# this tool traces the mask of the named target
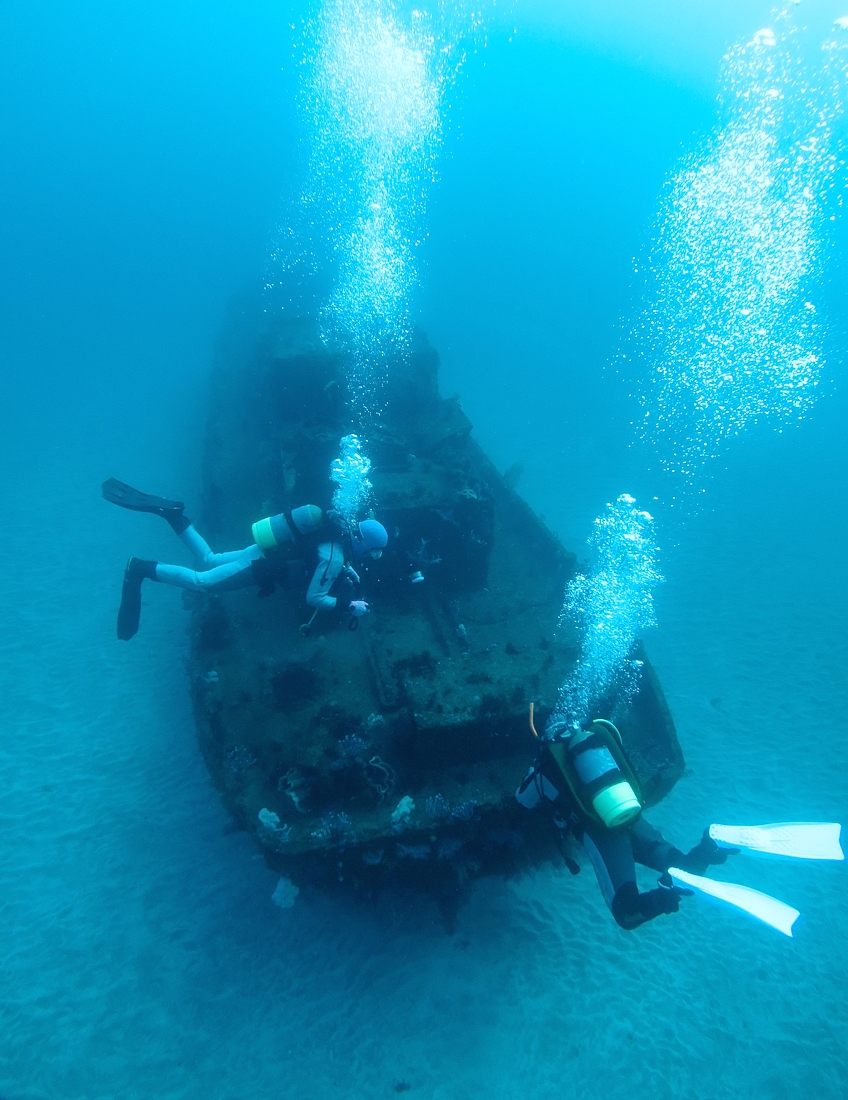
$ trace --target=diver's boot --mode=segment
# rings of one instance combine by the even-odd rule
[[[190,521],[183,515],[184,503],[143,493],[111,477],[102,484],[102,496],[108,501],[126,509],[159,515],[167,521],[179,536],[190,525]]]
[[[157,562],[131,558],[126,567],[123,581],[121,602],[118,614],[117,627],[117,636],[119,640],[129,640],[138,632],[141,608],[141,586],[144,579],[156,580],[156,570]]]

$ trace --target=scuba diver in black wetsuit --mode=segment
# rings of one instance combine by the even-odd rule
[[[618,925],[629,931],[661,914],[679,911],[680,898],[693,892],[674,885],[667,871],[672,866],[701,876],[709,865],[722,864],[739,849],[719,848],[706,829],[700,842],[687,855],[671,845],[643,816],[640,786],[625,756],[619,730],[608,720],[595,719],[588,727],[565,736],[556,728],[542,743],[540,754],[515,794],[518,801],[529,810],[546,803],[552,806],[555,826],[562,832],[570,831],[590,857],[603,897]],[[636,879],[636,863],[661,873],[656,889],[640,893]],[[576,874],[580,867],[566,857],[570,869]],[[531,727],[536,734],[531,707]]]
[[[316,563],[306,594],[306,603],[314,609],[310,624],[320,609],[333,610],[341,599],[330,591],[340,578],[358,586],[360,580],[351,562],[368,557],[378,558],[389,540],[384,526],[372,518],[361,521],[354,532],[334,513],[325,515],[317,506],[308,504],[252,524],[254,542],[242,550],[214,553],[184,513],[184,503],[144,494],[112,478],[102,484],[103,498],[129,510],[156,514],[162,517],[206,568],[198,571],[179,566],[131,558],[125,570],[117,632],[120,640],[130,640],[137,632],[140,618],[142,581],[148,579],[195,591],[223,591],[257,585],[260,597],[271,594],[277,584],[288,586],[289,568],[294,560]],[[351,599],[345,605],[353,624],[371,609],[363,599]]]

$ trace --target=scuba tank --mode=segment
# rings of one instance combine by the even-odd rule
[[[642,800],[638,782],[624,755],[619,731],[612,723],[602,719],[595,719],[588,729],[575,732],[567,742],[554,742],[549,745],[550,752],[563,774],[581,810],[589,817],[611,829],[628,824],[642,811]]]
[[[274,548],[283,543],[296,543],[302,538],[317,534],[322,530],[323,516],[321,509],[313,505],[305,505],[288,512],[259,520],[252,525],[252,532],[255,543],[264,552]]]
[[[270,596],[278,584],[285,588],[290,587],[294,580],[297,564],[306,572],[310,560],[316,556],[319,543],[323,541],[332,541],[335,536],[335,529],[327,522],[321,509],[313,505],[304,505],[279,514],[261,519],[252,525],[252,536],[262,556],[251,564],[260,597]]]

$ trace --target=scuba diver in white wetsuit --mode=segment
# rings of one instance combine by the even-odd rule
[[[204,568],[199,570],[131,557],[125,570],[117,632],[120,640],[130,640],[137,632],[140,618],[142,581],[147,579],[197,591],[224,591],[256,585],[260,596],[270,595],[277,583],[285,586],[292,558],[315,563],[305,602],[314,609],[312,619],[319,610],[333,610],[342,602],[351,616],[351,625],[370,610],[364,599],[349,600],[346,605],[331,591],[340,577],[358,586],[359,578],[351,563],[357,559],[378,558],[389,540],[384,526],[372,518],[361,521],[354,532],[334,513],[327,515],[311,503],[252,524],[253,543],[241,550],[215,554],[184,513],[184,503],[142,493],[112,478],[102,485],[104,499],[130,510],[153,513],[163,517]]]
[[[590,857],[603,897],[618,925],[629,931],[661,914],[678,912],[680,898],[693,892],[676,886],[667,872],[671,866],[701,876],[710,865],[721,864],[739,849],[718,846],[706,829],[700,842],[687,855],[671,845],[642,815],[643,800],[638,782],[624,753],[620,733],[612,722],[596,718],[587,728],[571,732],[552,726],[542,744],[539,756],[516,792],[516,799],[528,809],[549,804],[559,836],[570,832]],[[656,889],[640,893],[636,879],[636,863],[661,873]],[[566,856],[568,867],[575,875],[580,867]]]

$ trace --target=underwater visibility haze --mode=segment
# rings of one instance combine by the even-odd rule
[[[623,4],[617,0],[264,0],[130,4],[9,0],[0,7],[0,324],[3,553],[0,772],[0,1096],[5,1100],[316,1097],[547,1098],[840,1099],[845,1093],[848,884],[842,863],[740,853],[710,871],[711,882],[744,884],[801,911],[787,936],[702,893],[679,897],[679,910],[628,931],[612,918],[587,857],[520,862],[521,830],[509,821],[486,837],[512,852],[515,874],[488,875],[435,833],[479,821],[480,807],[398,789],[386,754],[364,761],[364,730],[338,731],[334,777],[361,769],[407,868],[451,861],[463,898],[448,920],[428,892],[390,885],[369,893],[290,880],[267,851],[292,845],[306,788],[292,771],[250,808],[250,821],[229,815],[201,754],[192,702],[219,696],[217,663],[198,689],[195,597],[145,580],[139,635],[119,642],[114,630],[126,560],[190,563],[166,523],[106,504],[98,488],[109,476],[183,503],[220,552],[248,543],[251,521],[305,503],[331,504],[356,536],[367,611],[288,639],[321,660],[394,625],[378,585],[402,554],[408,607],[438,590],[441,547],[405,533],[388,498],[387,453],[428,486],[436,474],[392,419],[391,387],[438,361],[442,403],[412,386],[409,417],[433,405],[448,425],[472,423],[480,462],[492,460],[502,500],[523,498],[567,549],[560,576],[529,512],[514,511],[509,531],[483,526],[487,494],[471,480],[439,514],[444,532],[467,528],[487,554],[506,546],[524,581],[482,589],[480,622],[557,620],[569,670],[547,701],[537,694],[546,648],[492,640],[523,674],[515,693],[517,753],[504,790],[510,795],[534,760],[526,704],[544,702],[538,734],[569,734],[593,720],[599,699],[638,700],[647,657],[666,698],[686,768],[649,816],[683,853],[712,825],[847,821],[848,618],[846,476],[848,9],[827,0]],[[288,359],[330,370],[330,381],[305,371],[305,432],[327,461],[306,476],[280,451],[275,406],[261,386],[226,389],[232,364],[260,371]],[[477,678],[449,705],[487,708],[486,666],[461,595],[429,620]],[[253,653],[307,613],[302,585],[232,615],[245,631],[234,650]],[[338,811],[313,830],[346,878],[355,819]],[[329,714],[364,689],[342,677],[322,702]],[[316,402],[341,410],[346,429],[327,437]],[[241,473],[254,468],[281,485],[266,501]],[[327,502],[290,497],[321,476]],[[230,498],[215,497],[216,476],[231,458]],[[272,701],[297,684],[264,674]],[[234,719],[224,705],[204,711],[215,729]],[[433,838],[409,832],[426,805]],[[241,544],[220,518],[245,515]],[[361,541],[385,520],[388,546]],[[257,763],[234,748],[233,775]],[[639,889],[654,889],[658,874],[641,867]],[[227,413],[239,434],[215,437]]]

